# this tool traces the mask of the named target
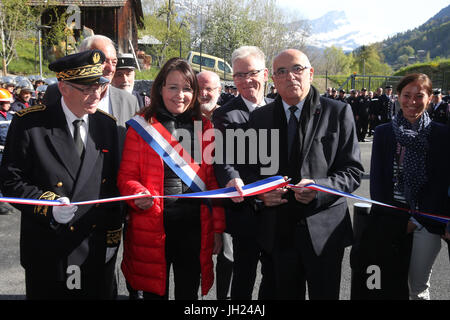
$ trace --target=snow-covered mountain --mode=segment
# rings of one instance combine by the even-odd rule
[[[359,24],[359,26],[351,22],[346,15],[344,11],[330,11],[321,17],[316,19],[307,21],[311,27],[311,36],[308,40],[308,45],[323,48],[329,47],[333,45],[337,47],[341,47],[344,51],[351,51],[359,46],[383,40],[385,36],[375,31],[366,31]]]

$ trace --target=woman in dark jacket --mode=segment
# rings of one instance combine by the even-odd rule
[[[377,127],[375,132],[372,153],[370,177],[370,193],[373,200],[416,211],[448,216],[449,212],[447,197],[447,191],[449,186],[450,140],[449,127],[433,122],[425,111],[431,99],[432,89],[431,80],[424,74],[413,74],[403,77],[397,87],[401,109],[392,122]],[[445,234],[445,224],[420,215],[376,205],[373,205],[368,226],[364,232],[358,245],[352,253],[352,267],[363,275],[358,286],[358,294],[354,299],[429,299],[428,291],[431,268],[440,249],[441,236]],[[372,272],[366,270],[378,270],[379,276]]]

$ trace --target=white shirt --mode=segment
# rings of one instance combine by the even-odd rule
[[[285,111],[287,122],[288,124],[290,118],[291,112],[289,109],[292,105],[287,104],[284,100],[282,100],[284,109]],[[301,101],[296,105],[298,109],[296,109],[298,110],[294,113],[297,119],[298,120],[299,120],[301,113],[305,100],[305,99]]]
[[[97,107],[98,108],[107,113],[112,115],[112,107],[110,101],[110,85],[107,85],[106,91],[104,96],[103,97],[100,101]]]
[[[73,121],[80,119],[80,120],[84,120],[84,121],[80,127],[80,135],[85,146],[86,148],[86,144],[89,125],[88,127],[88,122],[89,118],[87,113],[81,119],[74,115],[70,109],[69,109],[64,101],[64,97],[61,97],[61,103],[63,111],[65,115],[69,130],[73,138],[74,134],[74,128]]]
[[[246,99],[241,95],[241,97],[245,103],[250,112],[250,113],[254,111],[257,108],[261,106],[264,106],[266,103],[264,99],[264,97],[262,100],[260,104],[254,103]]]

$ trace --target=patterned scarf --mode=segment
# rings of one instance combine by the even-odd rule
[[[405,148],[405,153],[403,165],[403,186],[399,186],[404,192],[405,197],[411,209],[416,209],[418,202],[417,197],[421,189],[428,180],[426,168],[426,158],[429,147],[428,138],[431,128],[431,119],[426,111],[416,123],[412,124],[404,117],[401,109],[392,122],[395,136],[398,143]]]

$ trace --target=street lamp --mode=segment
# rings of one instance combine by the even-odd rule
[[[38,35],[39,53],[39,71],[41,78],[42,76],[42,46],[41,41],[42,33],[42,29],[51,29],[51,27],[50,26],[38,25],[36,27],[38,31]]]

